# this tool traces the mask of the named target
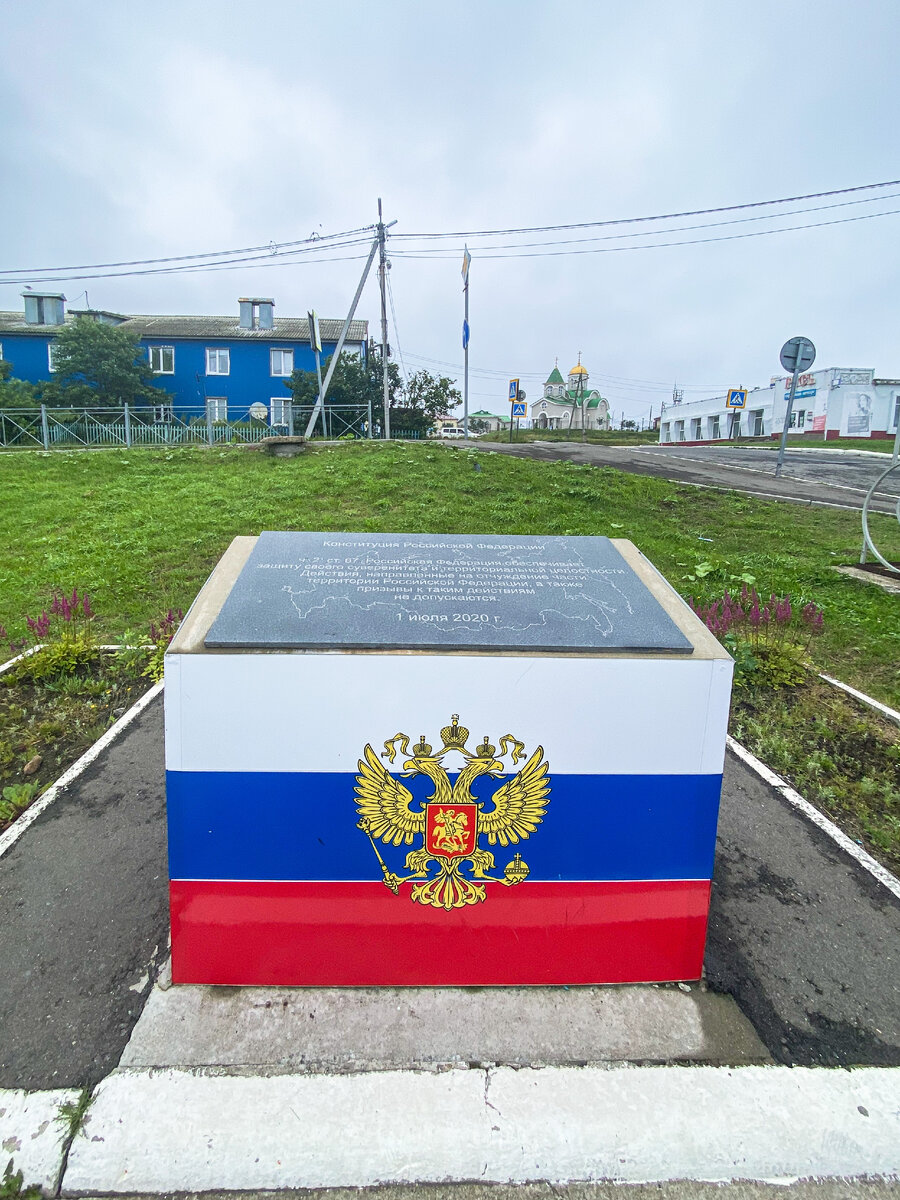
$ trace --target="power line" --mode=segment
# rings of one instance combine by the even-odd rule
[[[136,270],[84,273],[65,275],[46,275],[37,280],[42,285],[46,283],[160,275],[199,273],[217,270],[227,270],[253,265],[254,269],[260,269],[312,263],[342,261],[365,257],[365,255],[355,255],[344,258],[320,257],[316,247],[311,246],[307,249],[287,251],[279,257],[280,261],[274,262],[269,255],[257,255],[209,263],[189,263],[180,266],[162,267],[153,267]],[[327,247],[328,251],[346,248],[369,243],[369,238],[354,238],[346,241],[332,244]],[[0,285],[20,285],[27,282],[27,276],[15,279],[0,279]]]
[[[387,287],[395,340],[402,378],[405,388],[408,378],[399,337],[399,333],[389,271],[386,275],[387,283]]]
[[[900,193],[892,193],[887,196],[878,196],[840,202],[836,204],[813,206],[775,214],[769,213],[747,217],[731,218],[723,221],[705,222],[691,225],[673,226],[664,229],[646,230],[614,234],[608,234],[592,237],[518,243],[505,243],[480,247],[479,256],[483,255],[483,250],[502,249],[521,249],[545,246],[580,245],[595,242],[654,237],[670,233],[717,228],[723,226],[780,219],[784,217],[878,202],[900,197]],[[439,247],[433,248],[413,247],[398,252],[408,256],[418,250],[429,255],[458,255],[458,247]]]
[[[315,244],[353,236],[371,231],[375,227],[367,226],[339,233],[323,235],[314,234],[307,238],[277,243],[270,241],[267,245],[263,245],[210,252],[136,260],[89,264],[77,264],[65,266],[17,268],[0,268],[0,274],[42,274],[53,271],[97,270],[110,268],[140,266],[191,261],[209,258],[223,258],[240,254],[252,254],[263,252],[268,255],[274,256],[293,247]]]
[[[479,261],[500,259],[563,256],[640,251],[737,240],[812,229],[879,218],[900,213],[899,209],[845,218],[767,230],[757,230],[747,233],[700,239],[688,239],[648,244],[608,247],[597,247],[581,250],[534,251],[520,254],[515,247],[509,247],[510,253],[488,254],[479,253]],[[427,260],[437,258],[444,251],[418,252],[395,250],[393,255],[410,260]]]
[[[830,197],[900,185],[900,179],[889,181],[763,201],[750,202],[734,205],[637,217],[611,219],[587,222],[501,229],[457,231],[450,233],[431,232],[415,234],[396,234],[394,238],[413,239],[435,239],[451,237],[476,237],[538,233],[660,221],[738,211]]]

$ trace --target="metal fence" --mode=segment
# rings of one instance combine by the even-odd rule
[[[0,448],[40,449],[234,444],[256,443],[269,436],[283,435],[304,436],[314,406],[296,406],[286,403],[278,411],[279,421],[272,421],[268,410],[265,416],[257,416],[249,409],[235,411],[233,405],[229,415],[220,419],[214,407],[130,406],[126,404],[118,408],[51,408],[44,406],[28,409],[0,410]],[[371,428],[368,408],[360,405],[331,405],[325,404],[311,437],[319,439],[351,440],[382,436],[380,426],[374,423]],[[392,437],[407,439],[423,436],[417,431],[392,431]]]

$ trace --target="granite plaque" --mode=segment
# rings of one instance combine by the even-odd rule
[[[589,537],[263,532],[204,641],[207,648],[304,649],[540,650],[544,651],[615,650],[691,653],[691,644],[607,537]]]

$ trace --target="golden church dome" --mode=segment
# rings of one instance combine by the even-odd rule
[[[580,363],[572,368],[569,373],[570,376],[575,375],[587,375],[588,373],[585,367]]]

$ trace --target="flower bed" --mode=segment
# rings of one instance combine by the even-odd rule
[[[0,636],[20,658],[0,676],[0,828],[2,832],[161,677],[162,657],[181,616],[171,612],[151,627],[151,645],[141,635],[126,637],[126,645],[114,648],[101,646],[93,632],[94,614],[87,594],[54,592],[49,604],[38,617],[25,617],[25,636],[11,639],[1,624]]]
[[[771,595],[766,601],[746,585],[738,596],[726,591],[722,597],[702,604],[691,599],[693,609],[736,658],[730,725],[731,734],[894,873],[900,871],[900,726],[819,678],[813,663],[815,640],[825,626],[820,608],[812,601],[793,603],[790,597]]]

